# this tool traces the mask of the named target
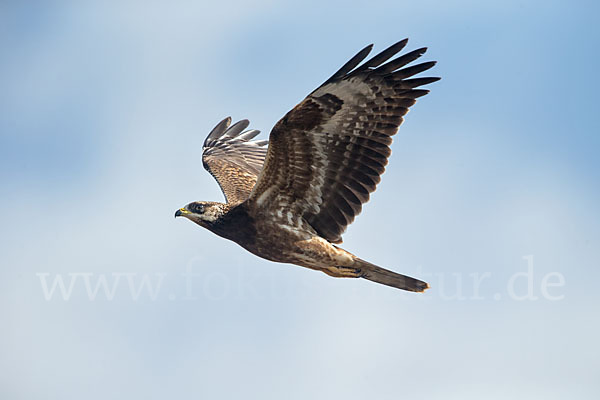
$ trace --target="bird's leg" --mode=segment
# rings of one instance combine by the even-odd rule
[[[320,270],[329,275],[335,277],[348,277],[356,278],[361,277],[361,269],[356,267],[354,263],[355,256],[344,250],[319,237],[314,237],[310,239],[297,242],[298,250],[298,254],[303,255],[296,262],[301,265],[314,269]]]
[[[334,277],[357,278],[361,277],[361,269],[352,267],[344,266],[337,266],[333,267],[329,267],[321,270],[326,274]]]

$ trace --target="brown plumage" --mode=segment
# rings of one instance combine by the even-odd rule
[[[338,71],[283,117],[273,128],[268,142],[251,140],[259,133],[255,130],[244,131],[249,123],[243,120],[231,126],[231,118],[221,121],[206,138],[203,151],[203,164],[218,182],[227,200],[227,204],[211,202],[193,202],[176,212],[175,216],[183,216],[225,238],[232,240],[256,255],[273,261],[291,263],[322,271],[336,277],[359,277],[406,290],[420,292],[429,287],[426,283],[373,265],[334,245],[342,241],[341,235],[360,212],[379,182],[390,156],[392,139],[409,108],[428,91],[418,87],[434,82],[440,78],[410,78],[431,68],[435,61],[404,67],[425,53],[425,48],[418,49],[391,60],[408,42],[404,39],[360,65],[372,48],[372,44],[359,52]]]

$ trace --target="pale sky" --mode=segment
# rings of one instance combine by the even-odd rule
[[[597,372],[600,368],[598,305],[600,227],[598,81],[600,37],[596,21],[599,9],[595,2],[509,1],[380,2],[377,6],[344,2],[303,2],[295,5],[272,2],[112,2],[46,2],[16,2],[0,5],[0,220],[0,398],[5,399],[171,399],[175,398],[348,399],[596,399],[600,393]],[[221,191],[201,163],[201,145],[206,135],[223,117],[248,118],[264,139],[276,121],[369,42],[378,51],[409,36],[408,50],[429,46],[423,61],[439,61],[430,74],[443,77],[409,112],[394,142],[391,161],[377,191],[345,235],[343,247],[378,265],[429,281],[431,288],[425,295],[403,292],[366,281],[337,279],[299,267],[265,261],[183,219],[173,220],[174,210],[194,200],[222,200]]]

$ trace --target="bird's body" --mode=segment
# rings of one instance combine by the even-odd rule
[[[235,242],[257,256],[273,261],[294,264],[321,271],[336,277],[360,277],[405,290],[422,291],[428,287],[427,283],[375,266],[334,245],[341,243],[341,235],[353,220],[378,184],[390,154],[391,136],[395,134],[408,107],[427,92],[416,87],[435,81],[439,78],[423,78],[405,79],[434,66],[431,62],[400,69],[424,53],[426,49],[419,49],[385,63],[406,45],[405,39],[355,68],[368,54],[370,47],[365,48],[277,123],[270,134],[268,151],[265,142],[251,141],[259,132],[254,130],[244,131],[249,123],[245,119],[231,126],[229,117],[214,128],[205,141],[203,153],[203,165],[218,180],[228,203],[194,202],[177,211],[176,216],[184,216],[220,236]]]
[[[328,268],[333,268],[337,265],[349,265],[353,262],[350,253],[338,248],[316,234],[309,224],[298,218],[294,221],[292,216],[265,211],[257,212],[244,201],[238,205],[232,206],[217,203],[216,207],[222,208],[223,212],[214,222],[203,221],[201,225],[219,236],[234,241],[253,254],[272,261],[296,264],[315,269]]]

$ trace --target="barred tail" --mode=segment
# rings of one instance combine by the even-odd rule
[[[355,266],[361,270],[361,277],[371,281],[404,290],[415,292],[422,292],[430,287],[426,282],[411,277],[396,273],[386,269],[377,266],[361,259],[355,258]]]

